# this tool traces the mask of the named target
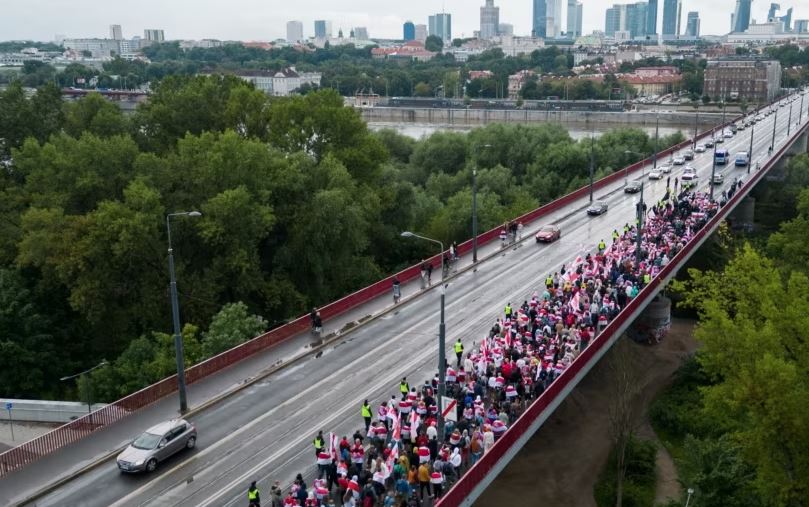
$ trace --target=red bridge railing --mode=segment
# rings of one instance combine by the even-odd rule
[[[96,411],[0,454],[0,477],[25,466],[48,454],[52,453],[130,415],[136,411],[176,391],[177,387],[175,374]],[[278,344],[309,329],[308,316],[302,316],[292,321],[187,369],[186,380],[190,384],[224,369],[244,359]],[[390,291],[394,275],[404,284],[420,276],[420,265],[414,265],[395,274],[320,308],[321,317],[326,321]],[[589,194],[589,186],[585,186],[517,218],[525,225],[546,216]],[[594,189],[598,191],[624,178],[625,170],[620,170],[594,182]],[[482,233],[478,237],[478,245],[483,246],[499,237],[500,227]],[[669,155],[690,145],[692,141],[686,141],[658,153],[658,159],[662,159]],[[650,158],[627,167],[626,173],[632,174],[648,163]],[[458,250],[461,255],[472,251],[472,239],[459,245]],[[440,269],[443,256],[437,255],[427,260]],[[735,118],[724,125],[735,122]],[[699,138],[707,136],[706,131]]]
[[[666,282],[690,257],[702,242],[708,237],[747,194],[749,190],[759,182],[779,159],[792,143],[788,142],[759,170],[751,173],[748,180],[717,213],[658,274],[607,326],[604,330],[571,364],[528,408],[499,439],[487,453],[483,455],[441,499],[436,503],[436,507],[454,507],[462,504],[480,484],[486,484],[486,480],[493,479],[487,475],[496,470],[499,463],[520,439],[530,433],[532,424],[556,399],[592,359],[596,354],[609,345],[616,332],[631,321],[633,314],[647,304],[663,287]],[[807,130],[805,126],[795,132],[793,140]]]

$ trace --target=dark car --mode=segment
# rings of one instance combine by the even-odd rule
[[[587,215],[600,215],[608,211],[608,206],[607,202],[603,201],[595,201],[587,210]]]
[[[545,242],[552,242],[559,239],[561,236],[561,230],[558,226],[554,225],[545,225],[539,230],[535,236],[536,243]]]
[[[632,181],[627,183],[624,189],[625,194],[626,193],[630,193],[630,194],[639,192],[641,189],[642,184],[638,181]]]

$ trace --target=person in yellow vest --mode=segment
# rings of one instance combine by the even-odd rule
[[[317,435],[313,441],[313,443],[315,450],[315,454],[316,456],[321,452],[323,451],[325,444],[324,437],[323,439],[322,431],[319,431]]]
[[[248,499],[248,507],[260,507],[260,494],[258,489],[256,485],[256,481],[253,481],[250,486],[247,493]]]
[[[603,239],[602,238],[598,244],[598,249],[599,253],[603,253],[606,247],[606,245]]]
[[[506,319],[510,319],[512,314],[512,308],[509,301],[505,307],[505,309],[504,311]]]
[[[454,346],[454,350],[456,355],[457,361],[457,367],[460,368],[461,362],[463,358],[463,354],[464,348],[460,338],[458,338]]]
[[[548,288],[552,287],[554,283],[553,278],[549,273],[545,281],[546,288]]]
[[[647,273],[644,273],[643,278],[644,286],[648,286],[651,281],[651,276],[649,272],[645,272]]]
[[[372,416],[371,407],[367,399],[366,399],[363,404],[361,408],[361,414],[364,419],[365,423],[366,434],[367,434],[371,424]]]
[[[401,382],[400,383],[400,393],[404,396],[406,396],[410,390],[408,382],[406,381],[406,377],[403,377]]]
[[[617,230],[615,228],[612,233],[612,237],[614,243],[615,242],[620,238],[620,236]]]

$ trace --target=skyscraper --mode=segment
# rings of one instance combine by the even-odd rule
[[[356,27],[352,30],[353,34],[353,38],[360,40],[369,40],[369,36],[368,32],[367,27]]]
[[[767,21],[770,22],[774,20],[777,12],[780,10],[780,4],[776,3],[771,3],[769,9],[767,17]]]
[[[626,5],[626,20],[623,29],[629,32],[631,38],[643,38],[646,34],[647,16],[648,4],[645,2],[637,2],[637,3]]]
[[[545,14],[547,9],[547,5],[544,0],[534,0],[534,11],[533,16],[531,19],[531,34],[535,37],[540,37],[545,38],[546,34],[545,30],[546,26],[545,21]]]
[[[605,34],[610,37],[614,37],[616,32],[622,30],[622,25],[621,21],[623,16],[622,10],[625,11],[625,6],[617,5],[614,6],[606,10],[605,23]]]
[[[787,14],[778,18],[782,22],[785,31],[791,31],[792,20],[793,8],[790,7],[787,11]]]
[[[429,35],[434,35],[440,37],[444,43],[449,43],[452,41],[451,20],[451,14],[441,13],[429,16],[428,20],[429,30]]]
[[[647,16],[646,33],[648,35],[657,35],[657,24],[658,4],[658,0],[648,0]]]
[[[686,35],[693,38],[698,38],[700,34],[700,20],[698,12],[692,11],[687,14],[687,18]]]
[[[744,32],[749,27],[751,14],[751,6],[752,0],[737,0],[735,11],[733,17],[733,32]]]
[[[566,35],[570,38],[576,38],[582,36],[582,22],[583,4],[575,0],[568,0],[567,7],[567,28]]]
[[[427,25],[423,24],[415,24],[415,40],[424,42],[428,35],[428,29]]]
[[[562,0],[546,0],[546,38],[557,38],[561,36],[562,30],[562,7],[563,3]]]
[[[664,0],[662,31],[662,37],[672,39],[677,38],[681,32],[680,28],[682,5],[682,0]]]
[[[300,42],[304,40],[303,33],[303,23],[300,21],[288,21],[286,25],[286,42],[293,43]]]
[[[498,34],[499,22],[499,7],[494,6],[494,0],[486,0],[485,6],[480,7],[480,39],[490,39],[494,37]]]
[[[117,41],[123,40],[122,32],[122,28],[121,25],[115,24],[111,25],[110,26],[110,38],[114,40],[119,40]]]
[[[416,36],[415,26],[412,21],[406,21],[403,25],[403,41],[410,41],[415,40]]]
[[[332,34],[332,26],[331,21],[323,20],[315,20],[314,25],[315,38],[323,40],[331,38]]]
[[[546,31],[547,5],[546,0],[533,0],[532,35],[535,37],[544,38],[548,35]]]

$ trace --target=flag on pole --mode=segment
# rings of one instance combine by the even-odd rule
[[[415,410],[410,413],[410,419],[411,435],[418,435],[418,429],[420,421],[419,415]]]
[[[338,460],[338,442],[336,434],[334,432],[330,432],[329,441],[329,453],[332,459]]]
[[[394,421],[392,436],[392,440],[397,443],[401,441],[401,415],[398,415]]]

